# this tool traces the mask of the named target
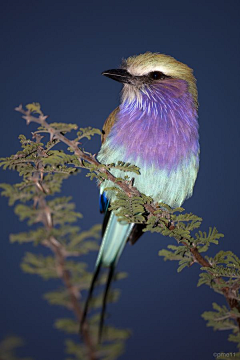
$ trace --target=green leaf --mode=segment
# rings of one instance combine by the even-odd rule
[[[54,278],[58,278],[59,276],[57,272],[56,264],[55,260],[53,256],[44,256],[40,254],[36,255],[28,252],[23,259],[21,265],[22,270],[27,273],[36,274],[46,279]]]
[[[90,138],[96,134],[101,135],[101,130],[97,129],[98,128],[87,127],[85,128],[80,128],[77,134],[78,138],[76,139],[79,140],[83,138],[87,138],[88,140],[92,139]]]
[[[217,245],[218,244],[218,240],[222,237],[224,237],[225,236],[217,231],[216,227],[212,228],[210,227],[208,233],[200,231],[199,232],[195,234],[195,244],[197,244],[200,252],[203,252],[208,250],[210,244],[212,243]]]
[[[113,163],[105,165],[107,169],[118,169],[125,172],[132,172],[137,174],[140,175],[140,168],[136,166],[129,163],[126,163],[122,161],[118,161],[117,164]],[[120,180],[124,181],[125,180],[120,178]],[[102,168],[102,163],[101,166]]]
[[[78,334],[79,330],[79,323],[75,320],[68,318],[63,318],[61,319],[57,319],[55,322],[54,326],[58,329],[71,334]]]
[[[234,321],[234,317],[236,317],[233,312],[228,310],[226,306],[221,306],[216,303],[212,303],[214,311],[208,311],[203,313],[202,316],[207,322],[207,326],[209,327],[213,327],[214,330],[238,330],[238,327]]]
[[[39,103],[35,102],[32,103],[28,104],[27,103],[26,108],[32,113],[36,113],[42,115],[41,107]]]
[[[32,360],[32,358],[27,357],[18,357],[15,353],[17,348],[21,347],[24,345],[24,341],[20,338],[15,336],[8,336],[0,342],[0,356],[1,360]]]
[[[44,294],[44,297],[50,304],[55,305],[63,306],[68,308],[69,309],[73,308],[72,307],[72,306],[67,289],[63,288],[59,288],[59,289]]]
[[[54,123],[49,123],[50,126],[56,130],[64,134],[72,131],[73,130],[77,130],[78,126],[76,124],[68,123],[62,123],[52,122]],[[43,131],[43,132],[47,129],[43,126],[39,126],[41,127],[38,127],[38,131],[44,130]],[[48,133],[48,130],[47,131]]]

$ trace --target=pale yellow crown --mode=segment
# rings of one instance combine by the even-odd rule
[[[167,55],[156,53],[147,52],[136,56],[132,56],[125,60],[124,66],[130,74],[137,76],[142,76],[154,71],[159,71],[173,78],[185,80],[188,83],[189,91],[192,95],[197,108],[198,103],[197,98],[198,94],[197,93],[196,80],[193,74],[193,70],[186,65],[178,61],[172,57]]]

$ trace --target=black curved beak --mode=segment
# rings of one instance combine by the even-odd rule
[[[121,69],[112,69],[110,70],[109,70],[102,72],[102,75],[106,76],[110,78],[119,82],[124,83],[131,84],[133,79],[133,77],[127,70]]]

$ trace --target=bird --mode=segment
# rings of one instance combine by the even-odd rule
[[[198,94],[196,84],[196,80],[190,67],[171,56],[159,53],[147,52],[139,55],[135,55],[123,60],[119,68],[104,71],[102,75],[121,83],[122,87],[120,104],[109,116],[103,125],[102,134],[102,144],[96,159],[101,163],[110,164],[122,161],[136,165],[140,170],[140,174],[134,177],[134,186],[142,193],[152,198],[155,203],[164,203],[173,208],[180,207],[184,201],[192,195],[199,167],[199,155]],[[127,241],[135,243],[142,234],[143,225],[118,222],[116,214],[108,210],[111,202],[116,198],[115,191],[108,188],[114,185],[108,180],[104,180],[100,185],[100,212],[105,214],[102,231],[102,241],[96,262],[95,269],[84,310],[81,326],[84,324],[94,287],[102,267],[107,267],[109,271],[104,294],[100,324],[100,330],[103,325],[107,296],[117,263]],[[119,169],[112,168],[111,173],[117,177],[124,177],[123,172]]]

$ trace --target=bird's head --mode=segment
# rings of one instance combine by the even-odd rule
[[[121,67],[117,69],[113,69],[105,71],[101,74],[103,75],[120,82],[124,84],[122,94],[122,102],[130,102],[137,101],[140,105],[142,102],[142,97],[144,93],[153,94],[152,98],[154,102],[154,91],[158,88],[168,88],[170,87],[175,89],[175,95],[178,96],[184,91],[188,91],[191,95],[196,109],[198,104],[197,99],[197,95],[196,80],[190,67],[174,59],[173,57],[157,53],[146,52],[137,56],[133,56],[123,60]]]

